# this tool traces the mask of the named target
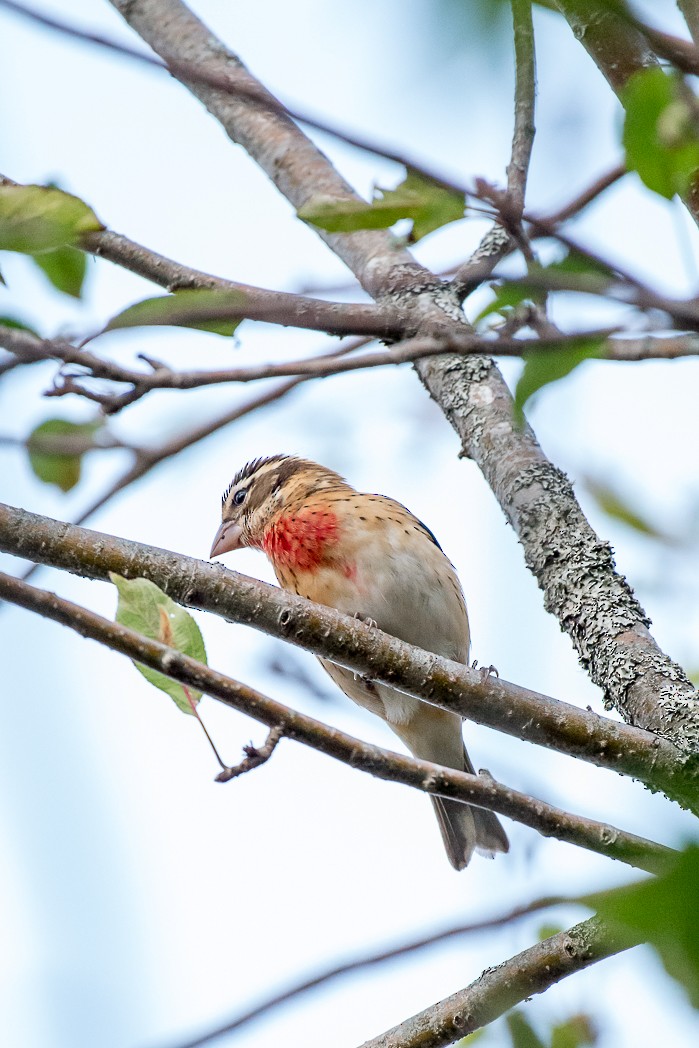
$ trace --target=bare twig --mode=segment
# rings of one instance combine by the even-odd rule
[[[694,810],[699,810],[696,783],[697,769],[670,744],[638,728],[617,722],[489,676],[485,681],[479,672],[422,651],[340,613],[274,587],[203,562],[139,543],[72,526],[0,504],[0,549],[91,578],[108,579],[109,572],[150,579],[174,600],[240,622],[314,652],[350,669],[526,741],[537,743],[647,782]]]
[[[567,333],[550,327],[540,330],[537,338],[511,337],[507,334],[472,335],[458,330],[435,337],[420,336],[397,343],[391,349],[347,358],[345,353],[329,354],[282,363],[204,371],[174,371],[163,365],[149,374],[101,361],[100,375],[60,375],[47,396],[79,395],[99,402],[110,414],[154,389],[192,389],[230,383],[245,383],[290,376],[306,379],[321,378],[367,369],[411,363],[448,352],[466,356],[488,353],[495,357],[522,357],[532,350],[552,352],[585,343],[599,342],[599,359],[625,362],[653,359],[675,359],[699,354],[699,340],[695,334],[668,337],[650,335],[634,338],[612,338],[614,330],[600,329]],[[603,278],[537,273],[523,279],[522,284],[546,289],[592,292],[613,286]],[[133,390],[126,394],[101,393],[84,386],[85,379],[104,378],[108,369],[110,381],[132,384]],[[72,354],[62,343],[54,344],[45,339],[41,351],[47,355],[53,351],[59,359]]]
[[[624,163],[620,163],[597,178],[578,195],[557,211],[545,216],[544,221],[551,227],[555,227],[580,213],[586,207],[600,196],[603,192],[622,178],[627,173]]]
[[[227,767],[216,777],[216,781],[222,783],[227,782],[261,766],[268,761],[284,733],[283,728],[277,725],[270,730],[264,744],[257,748],[251,743],[243,747],[246,757],[237,766]]]
[[[59,622],[188,686],[207,693],[274,728],[273,736],[283,734],[380,778],[409,785],[435,796],[443,796],[489,808],[535,829],[539,832],[619,860],[649,872],[658,872],[665,868],[672,850],[606,824],[567,812],[498,783],[489,776],[477,776],[406,757],[364,743],[290,709],[160,642],[147,637],[52,594],[0,573],[0,597]]]

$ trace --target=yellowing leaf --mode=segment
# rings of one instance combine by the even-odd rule
[[[117,588],[119,596],[116,617],[118,623],[206,664],[206,653],[202,635],[196,622],[188,612],[173,601],[153,583],[145,579],[128,580],[114,573],[110,573],[110,578]],[[201,697],[201,692],[187,687],[159,672],[134,660],[134,665],[151,684],[167,693],[184,713],[193,714],[192,704],[196,705]]]

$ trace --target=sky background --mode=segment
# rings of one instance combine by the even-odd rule
[[[630,870],[510,823],[511,853],[492,863],[478,859],[460,876],[447,865],[428,800],[407,788],[381,783],[285,740],[265,767],[225,786],[213,782],[217,767],[198,727],[121,658],[25,611],[0,611],[4,703],[0,761],[0,1042],[20,1048],[171,1048],[312,971],[449,924],[483,918],[550,892],[573,894],[630,880]],[[288,291],[349,285],[347,299],[361,298],[344,269],[185,89],[155,72],[0,12],[0,112],[3,173],[20,182],[56,181],[91,204],[106,226],[191,266],[244,282]],[[519,684],[601,712],[601,700],[542,601],[517,542],[475,464],[458,459],[459,441],[410,370],[406,368],[350,374],[310,385],[165,464],[89,520],[93,528],[205,558],[218,523],[221,492],[245,460],[280,451],[304,454],[342,472],[358,489],[386,493],[405,503],[434,530],[462,578],[470,610],[474,657]],[[286,103],[401,150],[464,182],[478,175],[503,183],[511,131],[512,62],[507,34],[479,26],[457,0],[368,3],[197,0],[194,9]],[[659,644],[691,670],[699,666],[699,557],[690,540],[699,516],[696,464],[696,361],[632,365],[588,364],[540,396],[529,415],[546,453],[570,475],[594,526],[609,540],[648,612]],[[226,1041],[244,1048],[350,1048],[454,991],[534,940],[540,917],[337,982]],[[605,84],[563,23],[537,9],[540,101],[528,204],[536,211],[553,210],[618,160],[619,109]],[[674,846],[696,833],[694,820],[636,784],[469,724],[465,732],[475,763],[520,790]],[[637,950],[569,979],[526,1008],[534,1023],[589,1010],[599,1021],[602,1048],[695,1043],[699,1028],[687,1002],[647,950]],[[678,206],[653,198],[628,176],[574,226],[577,238],[671,294],[688,294],[698,283],[697,233]],[[392,733],[336,691],[311,656],[211,616],[199,615],[211,665],[352,734],[395,748]],[[107,262],[90,260],[87,297],[80,305],[54,292],[26,258],[5,255],[0,313],[13,311],[48,335],[92,332],[119,309],[158,290]],[[193,331],[129,332],[107,336],[102,348],[126,363],[141,351],[180,366],[221,366],[295,357],[328,348],[327,337],[246,323],[236,343]],[[0,444],[0,498],[61,519],[74,519],[129,463],[124,451],[92,454],[80,485],[67,496],[35,480],[21,451]],[[252,397],[253,388],[219,387],[182,394],[158,392],[113,420],[112,431],[127,441],[151,444]],[[0,382],[0,434],[23,438],[46,417],[90,418],[91,406],[73,398],[42,400],[56,368],[50,364],[15,370]],[[678,543],[652,543],[602,514],[585,490],[586,477],[610,484]],[[440,270],[470,254],[487,225],[471,216],[418,244],[417,258]],[[400,169],[318,135],[316,139],[360,192],[400,181]],[[206,698],[199,707],[226,760],[235,763],[245,742],[264,740],[264,728]],[[107,3],[43,3],[41,8],[131,45],[138,43]],[[43,569],[36,582],[111,617],[117,604],[114,588]],[[561,305],[555,319],[573,327],[607,322],[607,311],[580,300]],[[273,582],[265,558],[248,550],[226,560],[230,567]],[[587,915],[573,908],[553,915],[562,926]],[[504,374],[514,382],[521,365],[508,361]],[[485,301],[485,292],[468,304],[472,316]],[[665,27],[679,31],[672,3]],[[3,556],[4,570],[20,571],[17,561]]]

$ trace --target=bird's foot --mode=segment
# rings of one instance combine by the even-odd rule
[[[359,612],[355,612],[352,617],[373,628],[377,628],[378,626],[377,621],[370,617]]]
[[[481,679],[481,683],[485,683],[491,675],[499,678],[499,673],[496,667],[492,665],[487,666],[482,666],[479,668],[477,659],[471,665],[472,670],[478,670]]]

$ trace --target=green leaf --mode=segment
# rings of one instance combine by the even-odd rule
[[[395,189],[387,190],[376,188],[372,202],[348,200],[341,201],[321,196],[312,197],[297,213],[300,218],[329,232],[351,232],[356,230],[389,228],[401,219],[412,219],[413,225],[410,241],[414,242],[446,224],[464,217],[465,197],[409,169],[406,177]]]
[[[584,1046],[594,1046],[598,1039],[598,1031],[590,1016],[583,1014],[578,1014],[561,1023],[554,1025],[551,1032],[551,1048],[584,1048]]]
[[[659,530],[638,511],[627,504],[618,493],[610,487],[600,482],[588,477],[585,480],[585,487],[601,510],[608,516],[619,521],[636,531],[648,537],[671,543],[671,538]]]
[[[579,342],[562,344],[560,348],[553,347],[539,350],[528,350],[524,355],[524,368],[517,383],[515,394],[515,416],[520,424],[523,418],[523,408],[527,401],[544,386],[563,378],[571,373],[574,369],[587,360],[603,357],[604,339],[586,339]]]
[[[87,269],[87,261],[84,252],[72,247],[63,247],[32,256],[35,263],[43,272],[56,289],[75,298],[80,298]]]
[[[526,301],[531,301],[537,297],[542,298],[544,293],[540,288],[538,292],[530,286],[522,282],[514,283],[506,282],[500,285],[490,285],[495,294],[492,301],[486,305],[474,319],[474,324],[478,324],[481,320],[494,313],[504,313]]]
[[[39,338],[41,337],[36,330],[18,319],[8,316],[0,316],[0,327],[4,327],[19,330],[23,330]]]
[[[647,68],[634,74],[623,89],[622,100],[626,112],[623,133],[627,169],[636,171],[646,186],[667,199],[686,193],[694,174],[699,168],[699,142],[694,114],[689,100],[684,92],[688,90],[679,74],[665,73],[661,68]]]
[[[509,1013],[506,1017],[506,1022],[509,1032],[513,1048],[546,1048],[546,1047],[520,1009]]]
[[[76,197],[53,187],[32,185],[28,186],[0,186],[0,249],[33,254],[77,243],[83,234],[104,228],[88,205]]]
[[[58,453],[50,450],[51,438],[74,438],[78,443],[82,437],[89,445],[102,423],[93,422],[79,424],[60,418],[54,418],[44,422],[33,430],[26,442],[31,467],[36,476],[45,483],[55,484],[64,492],[71,490],[80,480],[83,451],[72,453]]]
[[[607,287],[607,282],[615,279],[614,271],[603,263],[592,260],[573,249],[567,252],[564,257],[544,267],[534,264],[529,268],[529,274],[546,280],[547,274],[550,279],[550,291],[575,289],[579,283],[579,290],[593,294],[603,294]],[[527,280],[527,276],[515,280],[492,285],[494,297],[473,320],[475,324],[491,314],[497,312],[505,313],[509,309],[527,301],[542,302],[546,293],[545,286]],[[586,281],[567,281],[559,279],[561,274],[577,277],[588,277]]]
[[[684,986],[694,1007],[699,1009],[699,844],[689,844],[673,861],[668,870],[657,877],[612,890],[584,897],[581,902],[597,910],[600,916],[622,935],[627,933],[634,941],[640,937],[655,949],[668,973]]]
[[[244,317],[246,297],[243,292],[230,290],[196,289],[185,289],[170,295],[150,298],[134,304],[112,318],[106,326],[105,331],[134,327],[159,325],[193,328],[227,336],[231,336]]]
[[[614,279],[616,275],[613,269],[601,261],[589,258],[572,248],[560,259],[553,262],[544,268],[546,272],[557,272],[569,274],[586,274]]]
[[[203,663],[207,663],[205,647],[199,627],[190,614],[174,602],[153,583],[143,578],[128,580],[114,573],[110,573],[110,578],[117,588],[119,596],[116,617],[117,622],[152,639],[158,640],[170,647]],[[137,668],[149,682],[169,695],[183,712],[193,714],[192,704],[196,705],[201,697],[201,692],[187,687],[132,659]]]

